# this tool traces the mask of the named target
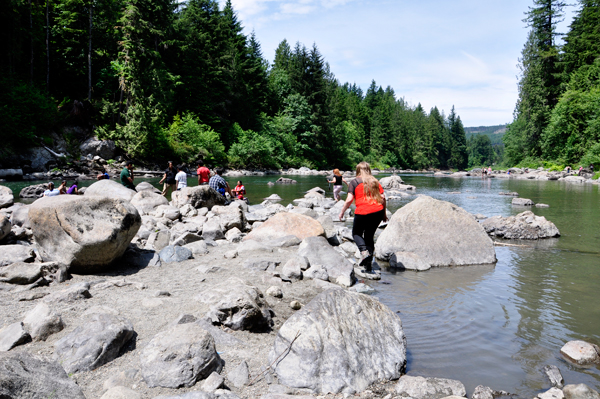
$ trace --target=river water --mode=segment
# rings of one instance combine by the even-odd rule
[[[553,364],[559,367],[567,384],[584,383],[600,391],[600,371],[595,367],[585,369],[572,366],[562,359],[559,350],[569,340],[581,339],[600,344],[600,307],[596,302],[600,297],[600,194],[596,185],[577,185],[553,181],[512,180],[469,178],[460,179],[419,175],[402,175],[404,181],[417,187],[417,193],[452,202],[470,212],[488,216],[517,214],[525,209],[511,207],[511,197],[499,196],[500,191],[517,191],[521,197],[548,204],[550,208],[532,208],[533,212],[555,223],[562,234],[561,238],[536,242],[510,242],[527,245],[523,247],[496,247],[497,265],[439,268],[423,272],[384,270],[381,282],[366,282],[376,289],[375,296],[401,316],[408,343],[407,374],[457,379],[465,383],[469,397],[476,385],[482,384],[530,398],[550,387],[542,371],[544,365]],[[322,176],[292,176],[299,184],[267,186],[267,182],[277,180],[275,176],[254,176],[242,178],[251,202],[255,204],[273,193],[280,195],[286,205],[312,187],[319,186],[328,190],[328,184]],[[5,183],[17,193],[21,187],[32,183]],[[408,202],[410,198],[387,207],[393,211]],[[232,188],[238,178],[227,178]],[[159,179],[146,179],[156,185]]]

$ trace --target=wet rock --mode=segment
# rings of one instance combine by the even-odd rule
[[[68,377],[64,369],[56,362],[50,362],[34,356],[26,352],[0,352],[0,397],[26,399],[51,398],[85,399],[81,390],[73,380]]]
[[[313,218],[298,214],[283,212],[275,215],[270,218],[259,227],[252,230],[244,240],[269,241],[283,236],[292,235],[296,236],[298,239],[303,240],[308,237],[324,236],[325,232],[321,224]]]
[[[12,226],[9,220],[6,216],[1,216],[0,214],[0,240],[4,239],[11,231]]]
[[[561,349],[560,352],[565,358],[571,362],[581,366],[585,366],[600,362],[599,350],[597,346],[584,341],[576,340],[567,342]]]
[[[488,264],[497,262],[493,243],[481,225],[467,212],[461,208],[449,202],[436,200],[427,196],[421,196],[398,210],[389,221],[388,225],[379,237],[375,245],[377,258],[388,260],[397,252],[411,252],[417,255],[425,262],[432,266],[469,265],[474,264]]]
[[[250,376],[248,366],[246,361],[242,361],[237,367],[230,371],[227,375],[227,379],[231,384],[237,388],[242,388],[250,382]]]
[[[188,204],[197,209],[205,207],[209,209],[216,205],[224,205],[226,201],[225,197],[207,185],[202,186],[186,187],[172,193],[172,205],[178,208],[182,208],[184,205]]]
[[[63,302],[73,302],[84,299],[91,298],[91,295],[89,291],[90,284],[86,282],[79,282],[81,283],[76,283],[69,287],[63,290],[53,293],[49,295],[44,298],[44,302],[52,304],[52,303]]]
[[[298,255],[306,257],[311,265],[322,265],[327,271],[329,281],[337,283],[346,286],[352,286],[354,278],[354,267],[347,259],[333,248],[324,237],[307,237],[300,245],[298,251]]]
[[[532,200],[523,198],[513,198],[512,201],[512,205],[515,206],[533,206],[534,204]]]
[[[19,196],[21,198],[40,198],[47,189],[47,184],[43,183],[45,184],[39,184],[26,187],[25,187],[20,191]]]
[[[375,293],[375,289],[363,283],[358,283],[350,288],[349,290],[351,291],[369,295]]]
[[[3,186],[0,185],[0,209],[5,208],[12,206],[14,202],[14,198],[12,190],[10,188]]]
[[[430,269],[431,265],[426,262],[418,255],[412,252],[395,252],[391,257],[389,261],[391,267],[402,269],[420,271],[425,271]]]
[[[25,343],[30,340],[30,336],[28,332],[24,329],[22,322],[17,322],[7,326],[0,330],[0,351],[8,351],[17,346]],[[0,390],[2,385],[0,382]]]
[[[141,225],[141,219],[136,208],[128,202],[120,199],[113,199],[105,197],[87,197],[68,195],[44,198],[37,201],[30,207],[29,212],[34,237],[46,259],[69,265],[72,272],[87,274],[105,270],[113,261],[122,256]]]
[[[295,339],[291,351],[275,363],[274,367],[280,383],[295,388],[306,388],[322,393],[353,393],[363,391],[374,382],[399,378],[406,366],[406,340],[399,317],[387,307],[373,298],[341,289],[325,291],[318,295],[301,310],[290,317],[280,328],[269,356],[269,363],[274,362],[280,355],[288,350],[291,342]]]
[[[395,392],[401,396],[407,396],[416,399],[437,399],[446,397],[452,395],[462,397],[466,397],[466,390],[464,386],[460,381],[441,378],[430,378],[407,376],[405,375],[400,378],[395,388]]]
[[[29,263],[34,261],[36,256],[33,247],[22,245],[2,245],[0,252],[0,267],[1,267],[21,262],[25,262]]]
[[[564,399],[565,397],[562,390],[554,387],[546,391],[537,395],[537,398],[542,399]]]
[[[129,321],[108,313],[95,313],[85,316],[82,325],[55,343],[55,358],[59,359],[67,374],[93,370],[111,361],[117,357],[125,345],[133,338],[135,333],[133,327]]]
[[[234,330],[264,331],[272,326],[271,310],[262,293],[258,288],[248,285],[238,278],[233,277],[197,296],[196,299],[202,301],[210,306],[210,310],[206,315],[216,324],[221,324]]]
[[[544,372],[550,381],[550,382],[553,387],[560,388],[558,389],[563,388],[564,384],[564,380],[562,375],[560,371],[557,366],[551,365],[546,365],[543,369]]]
[[[145,215],[152,214],[160,206],[168,206],[168,201],[165,197],[160,194],[156,193],[151,190],[143,190],[136,193],[131,200],[132,206],[133,204],[141,215]]]
[[[298,181],[288,178],[281,177],[275,181],[275,184],[296,184],[297,182]]]
[[[113,199],[121,199],[129,202],[133,199],[137,192],[133,190],[126,187],[120,183],[110,180],[100,180],[87,187],[83,197],[107,197]]]
[[[201,389],[206,392],[212,392],[218,389],[223,387],[225,379],[218,373],[213,371],[203,382],[201,386]]]
[[[170,245],[161,250],[159,254],[162,263],[166,263],[181,262],[193,258],[192,252],[190,249],[180,246],[172,246]]]
[[[206,378],[214,371],[220,372],[223,366],[223,361],[216,352],[214,339],[208,332],[195,323],[176,324],[169,329],[156,334],[140,354],[141,372],[143,379],[149,387],[157,387],[176,388],[193,386],[198,380]]]
[[[556,237],[560,236],[560,232],[554,224],[542,216],[536,216],[530,211],[525,211],[515,216],[505,217],[497,216],[489,218],[481,223],[485,230],[490,235],[508,239],[521,239],[534,240],[546,238]]]
[[[567,399],[600,399],[600,394],[596,391],[584,384],[568,384],[563,389],[564,397]]]
[[[29,333],[34,341],[44,341],[52,334],[62,331],[64,328],[64,324],[60,315],[52,310],[46,303],[41,302],[26,314],[23,323],[25,328]]]
[[[191,253],[194,255],[204,255],[209,253],[207,245],[205,241],[197,241],[189,244],[187,244],[183,247],[188,249],[193,252]]]

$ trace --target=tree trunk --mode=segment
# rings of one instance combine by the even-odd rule
[[[88,101],[91,101],[92,89],[92,39],[93,17],[93,11],[92,2],[90,2],[89,15],[89,36],[88,59]]]
[[[47,70],[46,85],[47,91],[49,94],[50,90],[49,84],[50,74],[50,64],[49,43],[49,0],[46,0],[46,40]]]

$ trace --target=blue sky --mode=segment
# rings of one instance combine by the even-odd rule
[[[339,82],[354,82],[365,90],[373,79],[382,87],[391,86],[398,97],[403,97],[414,106],[419,102],[428,110],[435,105],[448,113],[453,104],[465,126],[493,125],[510,122],[517,97],[518,61],[528,30],[522,21],[525,12],[533,2],[525,0],[422,0],[418,1],[396,0],[231,0],[247,34],[254,30],[266,58],[272,61],[276,47],[284,38],[293,45],[298,41],[310,48],[315,42]],[[560,29],[565,32],[574,12],[571,6]]]

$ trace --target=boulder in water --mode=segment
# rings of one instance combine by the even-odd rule
[[[489,235],[507,239],[535,240],[544,238],[559,237],[560,233],[555,225],[542,216],[537,216],[530,211],[526,211],[514,216],[506,217],[497,216],[486,219],[481,224]]]
[[[21,198],[38,198],[42,197],[43,194],[48,188],[46,183],[42,184],[33,185],[25,187],[20,191],[19,196]]]

